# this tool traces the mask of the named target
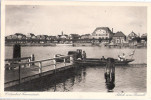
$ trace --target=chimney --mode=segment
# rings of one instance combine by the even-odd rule
[[[113,32],[113,27],[112,29],[112,34]]]

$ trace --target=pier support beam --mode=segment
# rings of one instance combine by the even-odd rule
[[[35,61],[35,57],[33,53],[31,56],[31,61]],[[33,62],[31,65],[35,65]]]
[[[29,57],[28,62],[31,62],[31,59]],[[31,67],[31,63],[27,65],[29,66],[30,67]]]
[[[66,58],[64,58],[64,66],[66,66]]]
[[[39,62],[39,74],[43,73],[42,72],[42,62]]]
[[[19,74],[19,85],[21,82],[21,66],[19,64],[19,70],[18,68]]]
[[[54,58],[53,63],[54,63],[54,73],[56,73],[56,60]],[[54,57],[55,58],[55,57]]]

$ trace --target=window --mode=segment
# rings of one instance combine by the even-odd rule
[[[119,43],[119,39],[116,39],[116,43]]]

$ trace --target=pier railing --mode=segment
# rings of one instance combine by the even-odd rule
[[[56,72],[57,66],[56,68],[57,64],[62,63],[63,63],[63,66],[65,66],[67,65],[65,64],[70,62],[72,65],[73,61],[73,56],[60,56],[62,57],[58,57],[46,59],[34,61],[30,61],[29,59],[29,62],[19,62],[15,64],[15,62],[13,65],[13,63],[10,65],[6,65],[9,67],[17,68],[19,69],[15,69],[13,70],[18,70],[18,78],[10,81],[5,82],[5,87],[9,87],[14,85],[19,84],[22,82],[28,81],[33,79],[37,77],[41,77],[44,72],[43,73],[43,68],[42,63],[48,61],[52,61],[54,62],[48,65],[51,66],[53,65],[53,72]],[[38,67],[38,73],[35,74],[31,76],[29,75],[30,76],[21,77],[21,72],[22,66],[26,67],[28,67],[25,65],[29,65],[28,66],[29,69],[33,67],[34,69],[36,67],[33,66],[36,66],[37,69]],[[12,59],[14,60],[10,59],[6,59],[5,61],[13,61],[20,60],[19,58],[17,59]],[[57,59],[61,59],[64,61],[62,62],[57,62]],[[25,58],[21,58],[21,60],[26,59],[26,58],[31,59],[28,57],[23,57]],[[37,62],[38,64],[38,66],[35,65]],[[6,72],[5,74],[7,74]]]

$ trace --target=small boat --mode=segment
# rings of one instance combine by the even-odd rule
[[[95,65],[99,65],[102,66],[106,65],[106,59],[103,60],[98,58],[87,58],[84,60],[75,60],[75,63],[81,65],[86,65],[84,66],[88,65],[92,65],[91,66]],[[117,59],[115,59],[115,65],[126,65],[131,62],[135,60],[133,59],[128,59],[121,61],[120,61]]]

